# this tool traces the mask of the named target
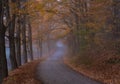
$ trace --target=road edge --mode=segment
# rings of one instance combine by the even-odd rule
[[[67,67],[81,75],[95,81],[101,84],[107,84],[95,78],[90,76],[91,75],[88,75],[85,73],[77,69],[77,67],[73,66],[68,60],[65,56],[63,59],[63,62],[65,65]]]

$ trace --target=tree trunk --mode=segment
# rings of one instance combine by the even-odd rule
[[[29,19],[28,20],[28,42],[30,50],[30,58],[31,62],[33,59],[33,55],[32,42],[32,33],[31,28],[32,30],[31,25]]]
[[[50,54],[51,47],[50,46],[50,38],[48,33],[47,38],[47,42],[48,54]]]
[[[27,51],[26,38],[26,18],[25,14],[22,18],[22,32],[21,30],[22,34],[22,38],[23,48],[23,63],[27,63],[28,59],[27,61]]]
[[[114,20],[113,22],[114,24],[113,32],[115,37],[113,38],[117,38],[115,39],[120,38],[120,0],[113,0],[113,10],[114,14],[113,12],[114,16],[113,14]]]
[[[1,84],[4,78],[8,76],[7,62],[6,58],[5,45],[5,33],[6,29],[3,23],[3,10],[4,12],[3,7],[3,0],[0,0],[0,84]]]
[[[16,69],[18,67],[17,64],[15,50],[15,40],[14,36],[15,30],[15,17],[16,19],[15,15],[13,15],[11,25],[10,23],[9,32],[9,39],[10,53],[10,58],[12,66],[12,69]]]
[[[120,53],[120,40],[119,42],[120,36],[120,0],[113,0],[113,26],[114,24],[113,33],[113,39],[115,42],[115,43],[114,47],[117,52]]]
[[[39,50],[40,54],[40,57],[42,57],[42,51],[43,53],[42,48],[42,39],[40,38],[38,38],[39,46],[40,52]]]
[[[17,57],[16,55],[18,66],[21,66],[21,39],[20,34],[21,36],[21,30],[20,17],[18,17],[18,26],[16,30],[16,53]]]
[[[3,81],[3,78],[7,77],[8,75],[7,62],[6,58],[5,45],[5,34],[0,32],[0,59],[1,67],[0,68],[3,68],[1,70],[1,74],[0,72],[1,76],[0,74],[1,77],[0,82],[2,78]]]

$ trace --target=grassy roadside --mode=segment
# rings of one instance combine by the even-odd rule
[[[81,73],[91,78],[102,82],[106,84],[120,84],[120,63],[113,64],[105,63],[103,59],[103,58],[97,60],[91,64],[87,64],[86,66],[86,64],[82,64],[79,62],[75,62],[77,58],[76,59],[68,57],[65,57],[64,59],[64,63],[76,71]],[[81,61],[80,58],[79,61]]]
[[[3,81],[3,84],[42,84],[42,82],[36,79],[35,76],[37,65],[43,60],[36,60],[32,62],[30,62],[24,65],[19,67],[19,68],[15,70],[10,72],[8,77]]]

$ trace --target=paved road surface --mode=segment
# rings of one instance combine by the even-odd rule
[[[65,65],[64,64],[62,61],[62,56],[64,56],[65,50],[63,47],[58,47],[58,48],[55,53],[51,56],[45,61],[40,64],[39,65],[38,69],[37,74],[38,79],[42,79],[44,83],[45,84],[102,84],[97,82],[96,81],[89,79],[89,78],[79,74],[79,73],[76,72],[70,69],[70,68]]]

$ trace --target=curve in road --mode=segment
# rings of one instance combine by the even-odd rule
[[[78,73],[72,70],[65,65],[64,64],[62,60],[63,55],[64,57],[65,52],[65,48],[62,46],[58,46],[58,47],[55,53],[46,60],[43,62],[39,64],[37,71],[37,75],[38,79],[43,80],[43,84],[102,84],[89,78],[85,76],[81,75]]]

